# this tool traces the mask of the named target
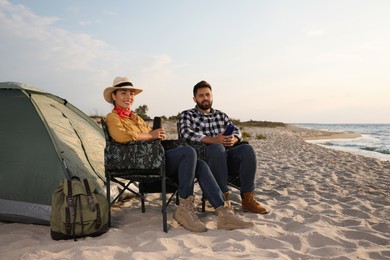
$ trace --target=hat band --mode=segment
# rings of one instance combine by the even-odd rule
[[[125,82],[118,84],[113,87],[121,87],[128,86],[132,86],[134,85],[130,82]]]

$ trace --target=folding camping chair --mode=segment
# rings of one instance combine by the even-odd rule
[[[177,193],[178,187],[176,180],[166,177],[165,170],[165,152],[160,140],[142,141],[133,141],[126,143],[119,143],[112,140],[109,134],[106,122],[102,118],[101,122],[106,141],[106,146],[104,151],[106,184],[107,199],[109,203],[109,223],[111,226],[111,205],[127,190],[134,194],[141,199],[142,212],[145,213],[145,193],[161,193],[163,221],[163,231],[167,233],[167,214],[166,209],[172,198]],[[119,194],[111,201],[110,184],[111,181],[119,184],[122,188]],[[132,190],[129,186],[137,181],[139,187],[138,191]],[[167,202],[167,193],[173,193]]]

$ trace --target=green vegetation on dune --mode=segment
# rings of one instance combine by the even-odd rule
[[[280,122],[261,121],[255,121],[253,120],[242,122],[241,121],[236,119],[232,119],[232,122],[238,126],[241,127],[247,126],[264,127],[268,127],[272,128],[277,127],[284,127],[288,126],[284,123]]]

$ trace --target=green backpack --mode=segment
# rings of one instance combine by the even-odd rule
[[[61,181],[59,186],[52,195],[50,225],[51,227],[51,236],[53,240],[69,239],[73,238],[76,242],[76,238],[87,236],[98,236],[108,231],[108,211],[109,209],[107,199],[105,196],[97,191],[96,186],[93,181],[86,179],[71,178],[73,180],[66,180]]]

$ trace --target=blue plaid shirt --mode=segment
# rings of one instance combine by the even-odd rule
[[[220,110],[216,110],[212,108],[209,114],[205,114],[198,110],[195,106],[195,108],[183,111],[180,115],[180,121],[179,119],[180,129],[179,129],[181,137],[191,141],[201,142],[204,137],[207,136],[214,137],[224,132],[226,127],[229,123],[233,124],[232,123],[227,115]],[[240,131],[237,126],[234,125],[233,135],[237,137],[241,141],[242,137]]]

